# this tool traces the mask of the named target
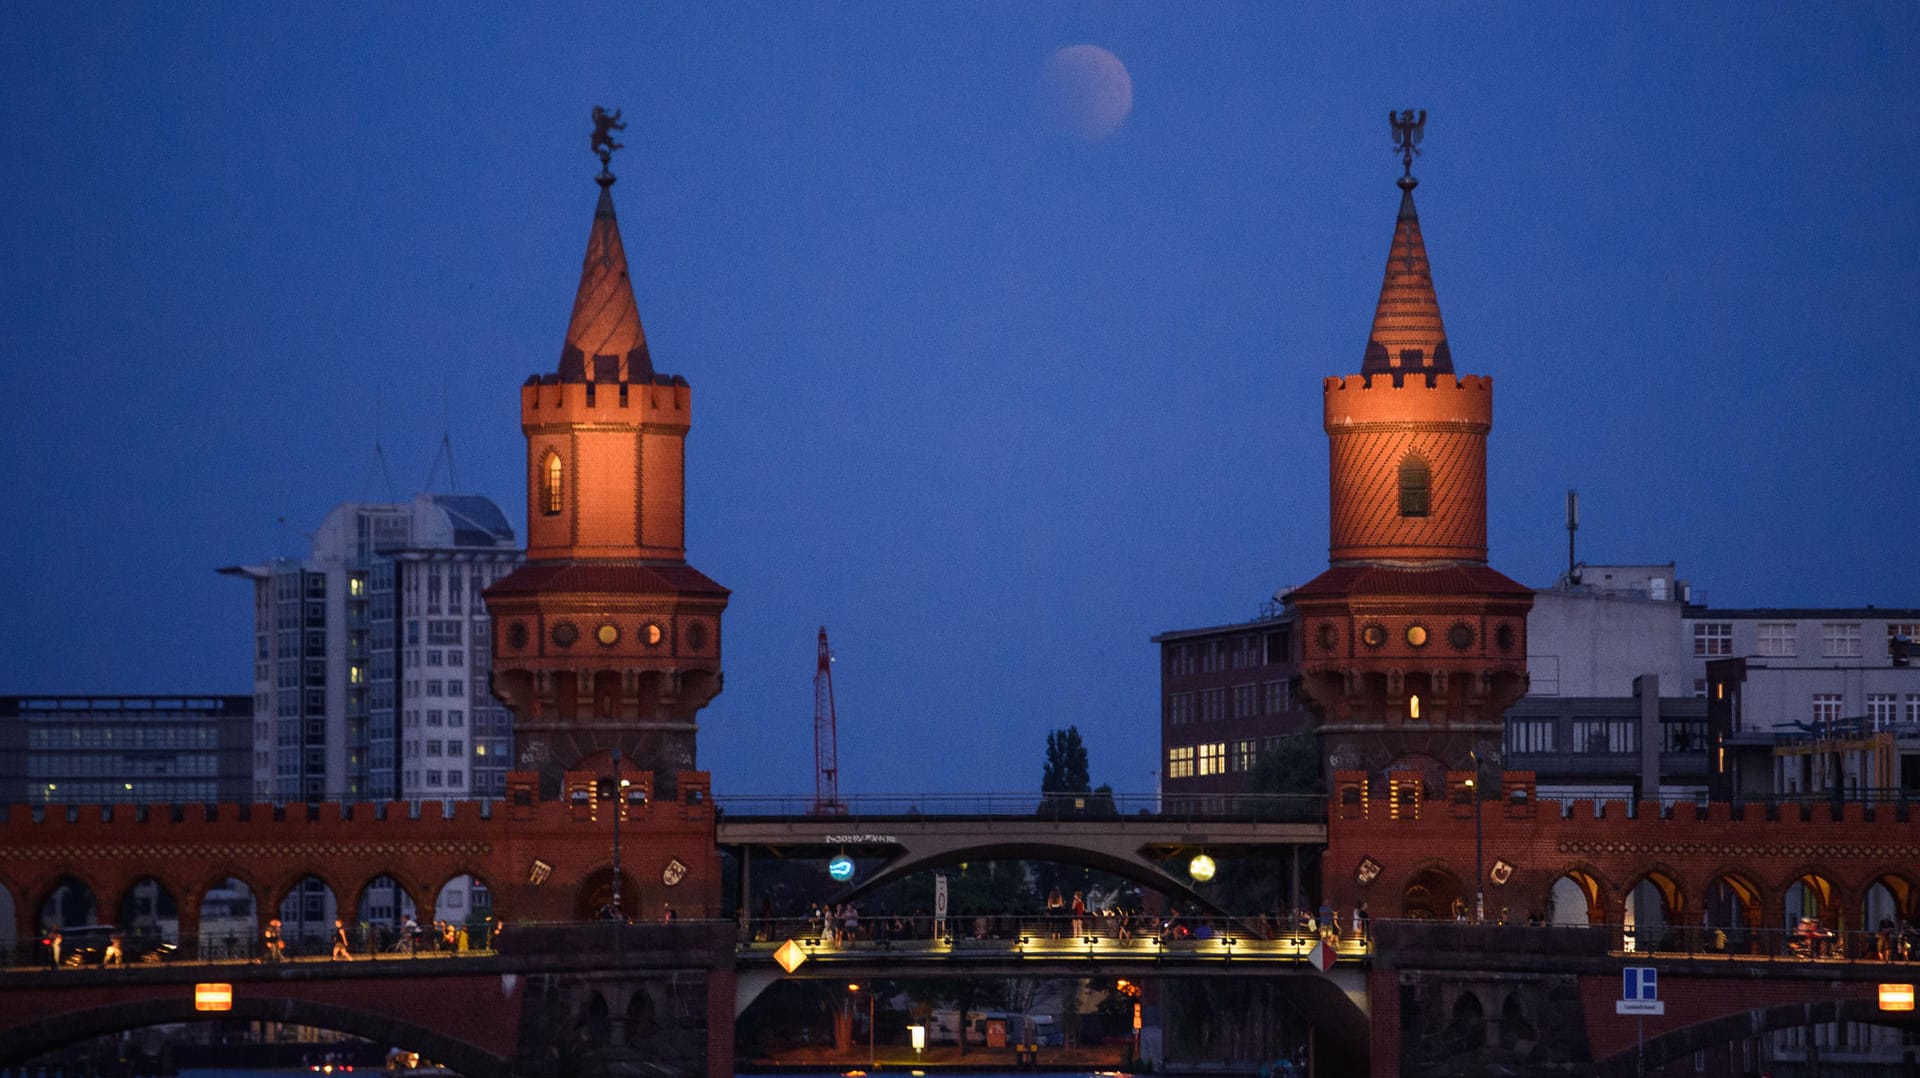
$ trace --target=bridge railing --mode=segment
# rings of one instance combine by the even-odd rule
[[[1083,917],[1039,911],[1031,913],[959,913],[940,920],[923,913],[908,915],[857,915],[852,921],[843,916],[754,918],[743,927],[742,943],[776,945],[790,938],[812,946],[887,950],[928,941],[959,946],[971,941],[1103,943],[1109,941],[1155,940],[1169,943],[1233,938],[1241,940],[1318,940],[1318,935],[1265,916],[1178,916],[1090,912]]]
[[[1591,925],[1532,925],[1521,923],[1375,919],[1374,935],[1383,949],[1494,955],[1505,953],[1539,956],[1596,957],[1672,957],[1761,962],[1910,962],[1920,959],[1920,930],[1891,928],[1884,930],[1779,929],[1698,925],[1627,926],[1619,923]]]
[[[829,806],[818,806],[814,797],[805,795],[715,795],[715,803],[723,815],[836,818],[943,816],[1027,816],[1056,820],[1094,820],[1143,817],[1170,820],[1187,820],[1321,823],[1326,821],[1326,797],[1307,794],[1003,794],[918,793],[850,795]]]

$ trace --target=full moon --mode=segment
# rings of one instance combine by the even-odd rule
[[[1060,48],[1048,58],[1041,80],[1041,101],[1049,120],[1063,132],[1091,143],[1105,138],[1121,127],[1130,112],[1133,98],[1131,78],[1125,65],[1112,53],[1096,45],[1082,44]]]

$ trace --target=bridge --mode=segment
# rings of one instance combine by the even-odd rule
[[[739,943],[731,920],[642,926],[604,923],[526,926],[508,931],[500,951],[377,961],[187,962],[107,969],[14,969],[0,972],[0,1066],[18,1066],[57,1046],[151,1024],[229,1017],[310,1024],[414,1049],[471,1078],[499,1078],[536,1069],[556,1037],[627,1046],[674,1070],[698,1064],[690,1045],[730,1055],[733,1022],[765,988],[781,979],[895,981],[959,977],[1248,978],[1283,984],[1288,998],[1320,1031],[1322,1058],[1340,1074],[1365,1071],[1370,1046],[1373,1074],[1469,1074],[1530,1061],[1592,1062],[1591,1074],[1620,1076],[1768,1032],[1846,1020],[1920,1032],[1913,1014],[1879,1011],[1876,987],[1886,982],[1914,983],[1916,967],[1903,962],[1803,955],[1784,934],[1736,954],[1713,936],[1670,937],[1685,950],[1631,950],[1617,926],[1582,928],[1382,921],[1371,940],[1342,939],[1326,972],[1309,962],[1317,937],[1257,935],[1259,925],[1197,922],[1195,935],[1047,937],[1012,919],[989,925],[984,935],[838,943],[822,937],[792,936],[805,958],[789,972],[774,957],[785,940]],[[1641,1029],[1612,1007],[1627,964],[1657,967],[1667,1012]],[[214,1015],[194,1010],[193,988],[206,981],[232,985],[232,1010]]]
[[[906,876],[971,861],[1015,858],[1066,863],[1106,872],[1204,909],[1218,910],[1213,900],[1193,890],[1186,874],[1187,859],[1198,853],[1232,856],[1285,851],[1292,859],[1294,881],[1299,879],[1302,853],[1315,857],[1327,841],[1325,798],[1299,795],[1248,795],[1171,801],[1148,795],[876,795],[845,799],[835,814],[814,814],[804,798],[734,797],[722,798],[716,840],[741,857],[741,894],[749,893],[754,854],[825,859],[837,854],[878,859],[881,863],[834,898],[847,901]]]

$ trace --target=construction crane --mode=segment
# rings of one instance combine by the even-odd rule
[[[818,637],[818,657],[815,681],[815,709],[814,726],[816,761],[816,799],[811,811],[813,815],[843,815],[847,811],[838,794],[837,744],[837,723],[832,686],[831,667],[833,660],[826,629],[822,625]]]

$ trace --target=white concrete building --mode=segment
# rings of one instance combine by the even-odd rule
[[[511,751],[511,715],[491,696],[489,620],[480,593],[523,560],[511,527],[495,504],[481,496],[420,494],[404,504],[344,503],[331,511],[313,536],[310,557],[219,570],[254,581],[256,625],[252,795],[259,800],[370,800],[500,796]]]

